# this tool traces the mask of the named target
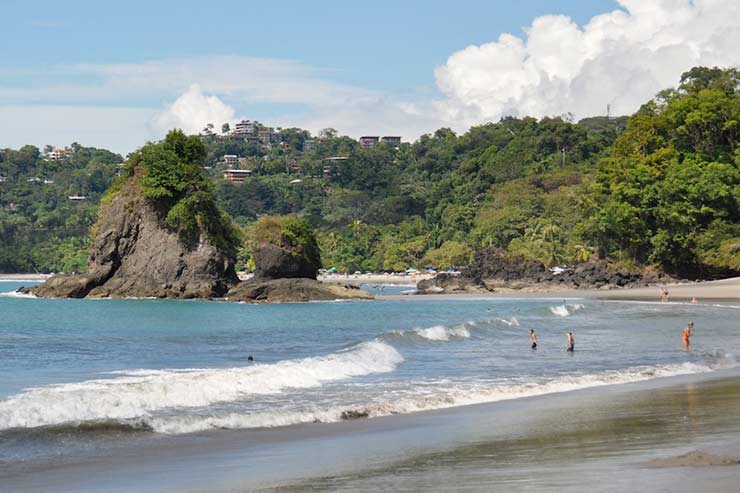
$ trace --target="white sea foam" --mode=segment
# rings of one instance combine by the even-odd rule
[[[414,330],[416,334],[421,337],[433,341],[447,341],[451,338],[470,338],[470,333],[465,326],[460,326],[456,327],[435,326],[427,328]]]
[[[579,311],[584,309],[586,307],[582,304],[577,303],[575,304],[570,304],[566,305],[568,309],[569,309],[572,311]]]
[[[549,307],[550,312],[554,315],[564,317],[571,315],[569,311],[565,305],[558,305],[560,306]]]
[[[404,359],[390,344],[375,340],[324,356],[284,361],[277,363],[225,369],[143,370],[118,372],[115,378],[91,380],[81,382],[32,388],[0,402],[0,429],[54,425],[62,423],[101,420],[120,420],[140,418],[161,409],[203,407],[214,404],[247,399],[253,396],[279,393],[285,389],[318,387],[325,383],[363,375],[393,371]]]
[[[30,293],[22,293],[15,291],[10,291],[8,292],[0,292],[0,297],[11,298],[36,298],[36,296]]]
[[[509,326],[520,326],[519,322],[516,317],[512,317],[508,320],[504,319],[499,319],[500,322],[505,324]]]
[[[718,357],[707,363],[688,363],[652,366],[638,366],[616,371],[608,371],[592,374],[563,376],[548,380],[516,380],[505,382],[461,382],[455,385],[445,381],[436,392],[430,392],[427,384],[419,387],[410,383],[406,392],[395,392],[396,396],[391,400],[380,398],[366,404],[345,406],[336,405],[321,409],[285,410],[244,414],[234,413],[206,416],[170,416],[156,417],[146,422],[156,432],[174,434],[188,433],[212,429],[237,429],[285,426],[303,423],[320,422],[334,422],[353,417],[375,417],[507,400],[576,390],[594,387],[643,381],[658,378],[707,372],[736,365],[732,358]],[[422,392],[416,389],[423,387]]]

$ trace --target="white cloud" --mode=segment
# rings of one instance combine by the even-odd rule
[[[146,122],[153,118],[155,111],[149,109],[76,106],[6,106],[0,105],[0,148],[18,148],[27,144],[35,145],[40,148],[47,144],[62,146],[76,142],[86,146],[102,147],[124,155],[142,146],[147,141],[160,137],[151,133],[147,127]]]
[[[276,126],[300,126],[315,132],[326,126],[355,137],[362,134],[401,135],[406,141],[445,125],[462,132],[474,124],[508,115],[556,116],[570,111],[579,117],[605,113],[607,103],[612,105],[613,114],[629,114],[660,90],[675,85],[681,73],[695,65],[740,65],[740,3],[736,0],[618,0],[622,9],[596,16],[581,27],[565,16],[551,15],[535,18],[522,37],[502,33],[495,42],[469,47],[452,54],[433,74],[441,94],[436,98],[422,95],[415,101],[403,101],[382,92],[338,82],[336,71],[312,67],[297,61],[238,56],[217,56],[163,59],[123,64],[77,64],[36,68],[0,67],[0,147],[10,145],[81,142],[86,145],[108,146],[120,152],[132,151],[149,139],[158,139],[172,126],[196,133],[208,122],[216,125],[242,117],[256,118]],[[33,80],[32,84],[12,86],[12,81]],[[295,115],[295,105],[306,109]],[[257,103],[261,111],[249,111]]]
[[[234,109],[227,105],[216,96],[208,96],[203,93],[199,85],[194,84],[173,103],[157,114],[152,121],[152,127],[158,134],[162,134],[173,128],[178,128],[187,133],[197,133],[209,123],[214,124],[218,130],[223,122],[233,122],[235,113]]]
[[[696,65],[736,66],[740,63],[740,2],[715,0],[618,0],[623,9],[594,17],[581,28],[566,16],[544,16],[534,19],[523,38],[504,33],[494,42],[466,48],[451,55],[446,64],[435,70],[437,84],[446,97],[436,105],[439,115],[465,126],[487,120],[495,120],[504,115],[533,116],[557,115],[570,112],[579,117],[605,113],[607,104],[612,104],[612,113],[629,114],[660,90],[675,85],[681,73]]]

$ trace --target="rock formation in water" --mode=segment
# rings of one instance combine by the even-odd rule
[[[373,299],[372,295],[355,287],[333,284],[321,283],[315,279],[321,264],[320,251],[312,228],[306,220],[292,216],[285,217],[266,217],[261,219],[254,228],[250,236],[250,244],[255,264],[255,273],[253,278],[243,282],[231,289],[226,296],[230,301],[255,302],[300,302],[320,300],[351,299]]]
[[[235,273],[233,247],[236,241],[228,219],[218,210],[203,181],[197,161],[199,141],[172,131],[162,143],[147,145],[134,157],[125,177],[109,193],[108,199],[102,201],[99,219],[94,227],[87,272],[82,275],[57,275],[31,291],[37,296],[55,298],[151,297],[158,298],[201,298],[222,297],[238,280]],[[156,165],[170,162],[163,170],[146,166],[153,156],[157,155]],[[168,186],[177,191],[168,195]],[[168,185],[162,180],[173,177]]]

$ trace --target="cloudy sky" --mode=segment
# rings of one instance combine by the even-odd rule
[[[604,114],[609,103],[613,114],[628,114],[661,89],[675,85],[681,73],[694,65],[739,66],[740,58],[740,0],[537,0],[379,1],[360,4],[336,0],[312,2],[174,1],[131,0],[113,3],[89,0],[49,1],[3,0],[3,41],[0,45],[0,148],[78,142],[126,153],[176,127],[195,133],[207,123],[221,124],[248,117],[275,126],[299,126],[315,132],[327,126],[354,137],[364,134],[398,134],[409,140],[443,126],[462,132],[471,125],[510,115],[559,115],[569,112],[579,117]]]

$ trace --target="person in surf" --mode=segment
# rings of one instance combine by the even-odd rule
[[[567,347],[566,351],[569,352],[574,352],[574,343],[575,345],[574,338],[571,331],[566,333],[567,339]]]
[[[534,329],[530,329],[531,348],[532,350],[536,350],[537,348],[537,338]]]
[[[691,347],[690,342],[690,338],[693,334],[693,329],[694,325],[693,321],[689,321],[687,325],[684,329],[682,335],[683,346],[685,350],[689,351]]]

